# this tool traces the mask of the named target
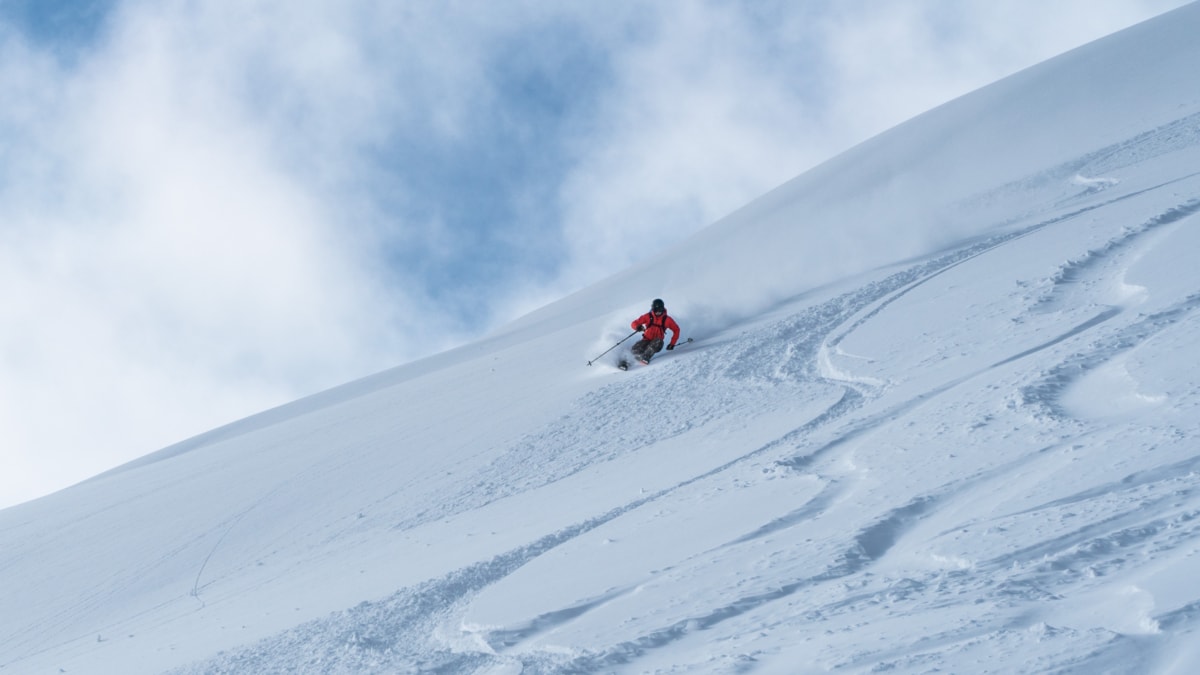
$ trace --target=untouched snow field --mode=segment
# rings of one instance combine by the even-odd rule
[[[654,260],[533,313],[487,339],[215,430],[46,498],[0,511],[0,673],[678,673],[953,672],[1195,673],[1200,662],[1200,231],[1200,7],[1191,5],[1043,64],[912,120],[789,183]],[[653,297],[662,297],[693,343],[624,374],[613,367],[615,352],[589,368],[585,363],[620,338]]]

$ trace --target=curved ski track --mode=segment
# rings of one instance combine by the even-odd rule
[[[835,582],[854,582],[858,591],[839,595],[812,593],[804,620],[845,616],[864,604],[886,600],[906,614],[939,608],[955,596],[975,592],[1003,607],[1008,601],[1061,597],[1059,588],[1079,586],[1127,556],[1200,536],[1200,514],[1185,497],[1200,492],[1200,456],[1138,469],[1093,489],[978,523],[970,522],[928,535],[949,537],[960,527],[1002,528],[1006,522],[1034,518],[1057,522],[1049,514],[1104,505],[1114,514],[1072,530],[1048,526],[1045,540],[964,563],[971,571],[937,570],[916,578],[891,579],[867,573],[915,528],[968,492],[994,484],[1037,463],[1067,461],[1080,441],[1058,399],[1079,376],[1177,323],[1197,316],[1200,292],[1152,314],[1128,320],[1122,307],[1108,307],[1032,348],[997,356],[991,366],[882,408],[875,406],[888,386],[823,378],[817,366],[820,350],[832,348],[919,287],[957,267],[1015,241],[1105,207],[1160,190],[1161,185],[1090,203],[1106,185],[1090,186],[1075,198],[1083,203],[1019,229],[953,250],[761,327],[754,341],[724,336],[681,358],[604,386],[578,401],[577,412],[525,438],[466,484],[462,494],[445,499],[401,528],[474,508],[558,481],[598,463],[638,452],[650,444],[705,426],[722,415],[750,413],[765,396],[799,395],[815,386],[841,389],[841,396],[824,412],[727,463],[450,574],[301,626],[177,673],[390,672],[465,673],[510,663],[522,673],[594,673],[623,669],[689,635],[744,618],[751,621],[756,610]],[[1056,363],[1020,389],[1020,405],[1048,427],[1046,446],[878,511],[876,519],[849,532],[824,571],[779,578],[696,615],[679,618],[629,640],[589,653],[522,651],[518,645],[580,617],[629,591],[622,589],[538,616],[530,624],[480,633],[478,650],[465,650],[437,637],[476,594],[547,552],[638,509],[741,467],[758,467],[788,476],[819,475],[826,483],[816,496],[720,546],[728,550],[776,535],[822,515],[859,479],[843,467],[846,447],[976,377],[1052,352]],[[1142,238],[1200,212],[1200,199],[1183,203],[1064,264],[1029,311],[1046,313],[1073,286],[1105,273],[1104,263],[1127,254]],[[1033,183],[1087,171],[1102,173],[1198,141],[1198,121],[1188,119],[1031,179]],[[997,630],[975,620],[947,633],[931,635],[917,649],[865,651],[841,666],[851,668],[911,667]],[[1128,639],[1098,634],[1073,636],[1082,646],[1057,662],[1037,664],[1046,671],[1082,669],[1097,655],[1134,649]],[[661,406],[682,380],[708,391],[695,405]],[[654,410],[661,433],[652,441],[626,418],[626,409]],[[1152,619],[1161,625],[1198,622],[1196,603]],[[1001,631],[1057,630],[1028,616],[1013,616]],[[981,570],[1010,570],[998,584]]]

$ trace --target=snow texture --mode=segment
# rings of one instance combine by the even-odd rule
[[[483,341],[272,410],[169,448],[49,497],[0,512],[0,673],[732,673],[889,672],[1192,673],[1200,663],[1200,365],[1200,271],[1200,5],[1194,4],[1057,58],[918,117],[783,186],[653,260],[528,315]],[[661,297],[694,342],[625,373],[614,368],[621,350],[584,365],[620,338],[653,297]]]

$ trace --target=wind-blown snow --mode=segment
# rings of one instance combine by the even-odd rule
[[[1200,149],[1200,5],[1192,5],[1024,72],[917,118],[806,174],[653,260],[531,314],[481,342],[326,392],[182,443],[55,495],[0,512],[0,673],[583,672],[1193,672],[1200,662],[1200,414],[1200,380],[1194,346],[1200,341]],[[660,295],[694,342],[628,373],[587,361],[628,333],[626,325]]]

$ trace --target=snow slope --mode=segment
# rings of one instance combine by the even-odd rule
[[[1194,349],[1200,337],[1200,59],[1200,4],[1194,4],[1038,66],[915,119],[782,186],[661,257],[544,308],[480,342],[291,404],[182,443],[52,496],[0,512],[0,673],[478,673],[1130,672],[1191,673],[1200,665],[1200,380]],[[661,295],[694,343],[628,373],[585,362],[628,333],[627,322]]]

